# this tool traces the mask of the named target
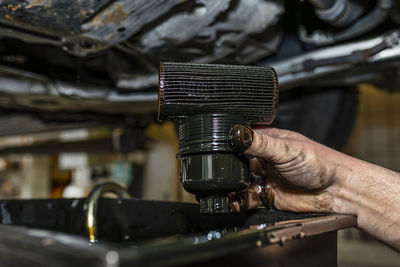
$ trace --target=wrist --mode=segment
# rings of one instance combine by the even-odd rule
[[[339,152],[336,152],[341,154],[335,157],[336,161],[333,165],[335,166],[334,169],[335,182],[332,185],[332,194],[333,200],[332,211],[335,213],[350,214],[358,216],[361,209],[360,193],[359,191],[362,186],[361,185],[362,180],[359,175],[360,175],[359,171],[361,161]]]
[[[334,212],[340,213],[353,214],[359,216],[362,221],[365,213],[371,213],[373,217],[383,215],[384,209],[381,208],[390,205],[398,193],[399,187],[393,185],[399,184],[400,176],[399,174],[376,165],[354,158],[344,154],[340,153],[339,160],[335,162],[336,168],[335,172],[334,195]]]

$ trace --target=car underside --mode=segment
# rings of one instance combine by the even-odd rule
[[[34,0],[14,1],[0,1],[0,124],[0,135],[5,135],[98,125],[122,126],[128,128],[143,129],[156,119],[157,102],[158,62],[165,61],[273,66],[278,74],[280,86],[280,105],[274,126],[296,130],[318,141],[335,148],[343,146],[350,132],[357,113],[357,86],[362,83],[370,83],[386,90],[398,90],[400,46],[399,42],[400,4],[393,0],[363,1],[352,0],[344,1],[322,0],[299,1],[259,0],[171,0],[167,1],[151,0],[111,0],[66,1]]]

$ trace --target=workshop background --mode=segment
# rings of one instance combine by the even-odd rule
[[[400,96],[399,83],[400,31],[400,2],[392,0],[300,0],[218,0],[159,1],[155,0],[117,1],[0,1],[0,199],[83,198],[98,184],[108,181],[116,182],[126,188],[132,197],[140,199],[197,203],[195,196],[184,191],[179,181],[181,163],[176,157],[178,145],[176,125],[172,122],[157,122],[157,74],[159,61],[273,66],[277,72],[280,85],[280,101],[276,118],[272,126],[298,131],[317,141],[355,157],[400,172]],[[338,231],[338,264],[342,267],[365,266],[400,266],[400,254],[364,234],[355,228]],[[326,10],[332,7],[340,7],[338,18],[333,19]]]

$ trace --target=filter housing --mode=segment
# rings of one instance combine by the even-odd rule
[[[276,113],[278,102],[278,81],[275,71],[269,67],[255,67],[211,64],[171,63],[160,63],[158,117],[159,121],[173,120],[178,122],[179,131],[178,135],[179,139],[178,156],[182,161],[181,182],[185,189],[198,197],[200,204],[200,211],[210,213],[229,212],[230,208],[228,195],[233,192],[240,192],[248,188],[251,176],[248,159],[234,150],[232,146],[230,133],[233,126],[237,124],[248,126],[252,124],[268,124],[272,122]]]

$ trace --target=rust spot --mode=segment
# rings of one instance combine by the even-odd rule
[[[7,5],[8,9],[10,9],[12,11],[16,11],[21,8],[21,4],[16,5],[10,4]]]
[[[124,10],[123,6],[119,3],[117,2],[112,3],[107,9],[105,9],[94,17],[91,24],[95,26],[101,26],[106,24],[111,23],[119,24],[128,17],[129,13],[128,12]]]

